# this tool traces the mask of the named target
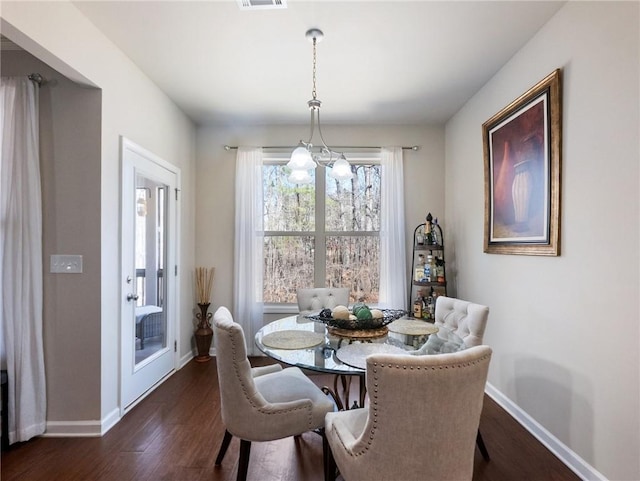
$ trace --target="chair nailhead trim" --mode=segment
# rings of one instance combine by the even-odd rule
[[[309,409],[303,406],[281,410],[277,412],[266,411],[263,407],[258,407],[248,394],[247,386],[240,375],[238,368],[237,357],[238,359],[237,350],[237,346],[234,337],[230,335],[230,337],[232,348],[232,357],[234,361],[234,370],[236,377],[239,381],[246,399],[252,407],[262,414],[269,415],[280,415],[305,409],[308,415],[308,429],[313,429],[312,418],[312,409]]]
[[[377,397],[378,389],[378,367],[383,368],[401,369],[405,370],[408,368],[419,371],[424,369],[433,371],[452,368],[453,369],[475,365],[484,360],[490,357],[490,355],[486,355],[476,360],[464,362],[443,366],[431,366],[427,368],[419,366],[408,366],[400,364],[396,364],[390,363],[385,365],[384,363],[374,363],[372,370],[374,377],[373,383],[375,387],[373,394],[370,399],[370,412],[369,417],[372,418],[372,424],[368,440],[366,446],[361,450],[357,452],[349,452],[341,438],[340,439],[344,449],[347,452],[353,457],[357,457],[365,454],[373,443],[378,421],[378,401]]]

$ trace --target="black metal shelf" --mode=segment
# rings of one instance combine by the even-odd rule
[[[425,233],[426,227],[426,222],[419,225],[414,229],[411,269],[409,283],[408,303],[407,310],[410,318],[415,318],[413,314],[413,308],[414,302],[418,295],[420,288],[431,288],[431,293],[435,292],[439,295],[447,295],[446,268],[446,264],[444,261],[444,239],[442,230],[439,224],[435,223],[431,223],[431,213],[426,219],[431,225],[431,235],[427,236]],[[418,281],[414,280],[414,276],[416,265],[416,260],[418,253],[429,253],[438,252],[437,256],[441,260],[444,270],[445,282],[429,281]],[[418,319],[433,323],[433,319],[422,317]],[[432,242],[437,240],[437,243],[428,243],[429,239]]]
[[[429,282],[417,281],[413,280],[412,282],[414,286],[425,287],[446,287],[446,281],[444,282],[436,282],[438,281]]]
[[[425,244],[418,244],[416,245],[414,241],[414,250],[417,251],[444,251],[444,246],[439,244],[433,244],[429,245]],[[425,224],[421,224],[421,226],[423,225]]]

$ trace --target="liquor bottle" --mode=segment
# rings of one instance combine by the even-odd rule
[[[431,291],[428,298],[428,304],[427,309],[429,313],[429,319],[434,320],[435,318],[435,306],[436,302],[437,294],[433,288],[431,288]]]
[[[434,278],[434,274],[433,269],[434,265],[433,260],[433,256],[431,255],[427,255],[427,260],[423,267],[424,273],[423,281],[427,282],[431,282]]]
[[[445,281],[444,259],[440,258],[436,258],[435,260],[436,268],[436,281],[440,283],[444,283]]]
[[[418,296],[414,302],[413,309],[413,317],[418,319],[422,318],[422,299]]]
[[[431,229],[432,233],[432,244],[435,245],[439,245],[441,244],[441,240],[439,237],[440,230],[438,224],[438,220],[439,219],[435,218],[432,223]]]
[[[424,280],[425,260],[423,253],[418,255],[418,260],[415,268],[414,275],[414,281],[418,282],[422,282]]]
[[[431,300],[431,295],[423,297],[423,307],[422,318],[425,320],[429,321],[433,319],[431,315],[430,306],[432,301]],[[433,293],[433,288],[432,291]]]
[[[425,229],[425,244],[429,245],[433,244],[432,222],[433,218],[430,212],[427,216],[426,218]]]
[[[424,245],[424,229],[420,228],[419,227],[416,233],[416,243],[419,247],[420,246]]]

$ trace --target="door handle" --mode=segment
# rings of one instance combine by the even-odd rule
[[[126,298],[128,300],[126,301],[138,300],[139,296],[136,294],[129,293]]]

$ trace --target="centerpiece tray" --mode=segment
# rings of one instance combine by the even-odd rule
[[[407,311],[399,309],[378,309],[383,313],[382,317],[367,319],[358,319],[354,320],[348,319],[339,319],[331,317],[323,317],[319,315],[310,315],[304,316],[307,318],[317,322],[321,322],[332,328],[351,330],[355,330],[378,329],[406,315]]]

